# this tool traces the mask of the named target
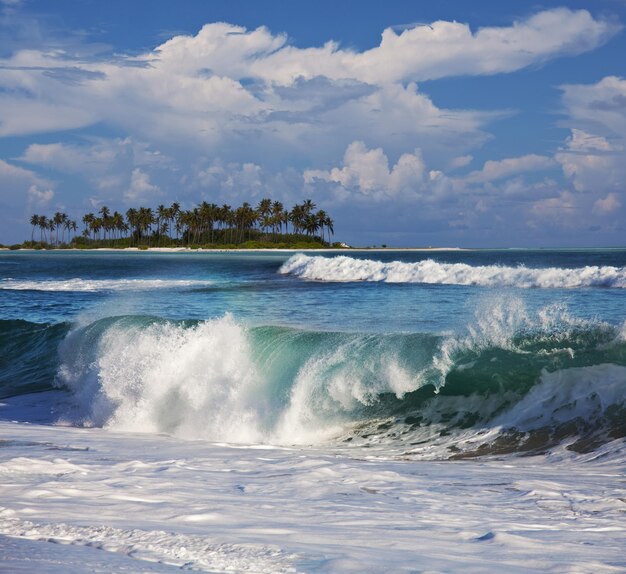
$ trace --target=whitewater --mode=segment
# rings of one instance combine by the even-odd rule
[[[0,260],[0,572],[168,572],[182,569],[207,572],[625,572],[626,300],[626,250],[601,250],[300,253],[4,252]]]

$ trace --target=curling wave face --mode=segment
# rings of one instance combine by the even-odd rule
[[[358,282],[414,283],[529,288],[560,288],[569,289],[589,287],[614,288],[626,289],[626,268],[610,266],[587,266],[579,268],[530,268],[522,266],[512,267],[494,265],[474,266],[463,263],[442,263],[429,259],[417,262],[385,262],[352,258],[345,256],[326,257],[295,254],[280,267],[280,273],[308,280],[338,282]]]
[[[462,457],[503,452],[533,452],[563,444],[584,451],[626,435],[626,340],[624,327],[573,319],[563,307],[551,306],[534,313],[509,301],[479,315],[466,332],[454,335],[412,334],[373,334],[306,331],[281,327],[245,327],[228,315],[214,320],[174,322],[151,317],[128,316],[103,319],[67,332],[59,348],[58,385],[70,390],[79,414],[67,414],[70,423],[141,432],[164,432],[182,437],[246,443],[300,444],[351,443],[432,458]]]

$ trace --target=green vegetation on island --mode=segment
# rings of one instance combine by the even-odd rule
[[[82,218],[83,229],[80,233],[77,222],[69,218],[66,213],[57,212],[52,216],[33,214],[30,219],[32,229],[30,241],[10,247],[39,249],[54,248],[121,248],[136,247],[140,249],[158,247],[216,248],[225,249],[286,248],[304,249],[310,248],[341,247],[345,244],[331,243],[334,222],[324,210],[316,210],[316,205],[309,199],[286,210],[281,202],[263,198],[254,209],[247,201],[237,208],[226,205],[219,206],[205,201],[190,210],[183,210],[178,203],[173,203],[168,207],[160,205],[154,210],[148,207],[130,208],[123,214],[103,206],[95,213],[87,213]]]

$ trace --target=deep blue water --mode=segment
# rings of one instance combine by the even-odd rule
[[[617,324],[626,320],[626,290],[595,288],[567,289],[517,289],[510,287],[494,287],[367,282],[336,282],[306,281],[277,272],[290,255],[285,253],[235,253],[51,252],[0,252],[1,319],[21,319],[33,322],[54,322],[71,321],[85,312],[101,315],[122,314],[146,314],[175,319],[208,319],[229,312],[249,324],[274,324],[316,329],[407,332],[455,329],[471,320],[477,308],[499,299],[517,298],[531,310],[557,303],[565,305],[575,317],[599,319]],[[415,252],[350,252],[350,258],[389,261],[417,262],[428,258],[443,263],[466,263],[472,266],[497,265],[508,267],[526,266],[530,268],[579,268],[587,266],[626,267],[626,250],[536,251],[483,251]],[[177,288],[149,288],[145,290],[42,291],[46,281],[146,279],[207,281],[211,284]],[[9,278],[16,282],[41,282],[25,290],[11,290]],[[321,257],[333,257],[333,253],[323,253]]]

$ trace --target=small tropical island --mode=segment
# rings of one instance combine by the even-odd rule
[[[77,222],[61,211],[48,215],[33,214],[30,219],[32,230],[30,239],[20,244],[11,245],[9,249],[121,249],[136,248],[141,250],[155,248],[220,249],[307,249],[346,248],[347,244],[331,241],[334,231],[334,222],[324,209],[316,210],[316,205],[309,199],[288,209],[279,201],[263,197],[255,208],[247,202],[235,208],[225,204],[221,206],[204,201],[190,210],[183,210],[177,201],[168,206],[160,205],[155,209],[148,207],[129,208],[124,215],[103,205],[96,213],[86,213],[82,218],[82,231]]]

